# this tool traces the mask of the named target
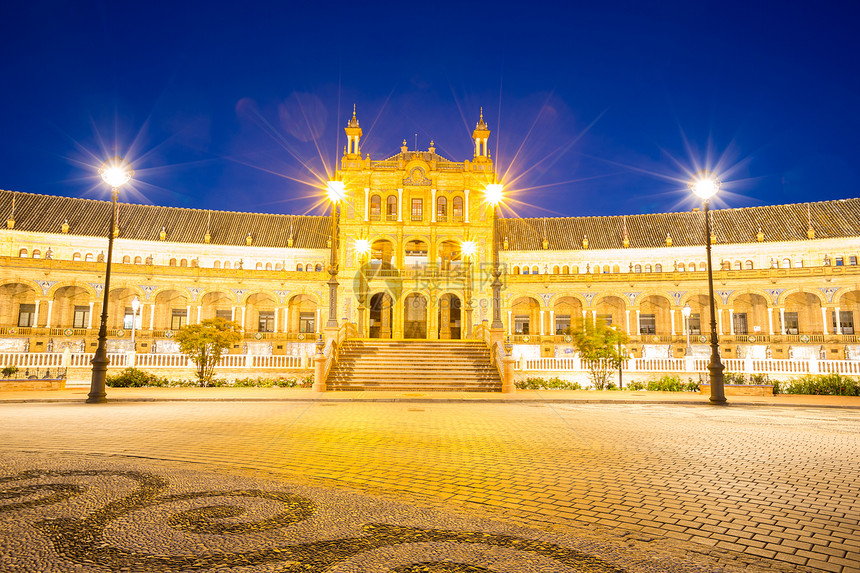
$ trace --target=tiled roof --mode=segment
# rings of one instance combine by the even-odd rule
[[[163,227],[166,234],[166,242],[203,243],[208,226],[211,237],[210,243],[216,245],[245,245],[249,231],[253,240],[253,246],[268,247],[285,247],[292,233],[295,248],[325,248],[331,231],[331,218],[326,216],[304,216],[230,212],[118,203],[117,220],[121,238],[158,241]],[[13,194],[15,199],[15,229],[36,232],[60,233],[64,220],[69,222],[69,234],[106,237],[109,224],[111,202],[25,193],[0,190],[0,227],[5,228],[6,220],[11,215]]]
[[[630,248],[649,248],[666,247],[667,232],[671,237],[673,246],[703,246],[705,242],[703,212],[664,213],[620,216],[552,218],[499,219],[497,225],[500,242],[507,238],[509,250],[541,250],[544,237],[550,250],[567,250],[582,249],[583,236],[587,236],[589,249],[617,249],[623,247],[623,234],[626,225]],[[716,243],[757,243],[756,234],[761,226],[765,242],[806,240],[810,219],[817,238],[860,237],[860,198],[809,203],[712,210],[712,231],[716,236]]]

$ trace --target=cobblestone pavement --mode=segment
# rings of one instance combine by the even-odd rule
[[[486,571],[738,571],[743,570],[860,571],[860,507],[857,494],[860,472],[860,411],[843,409],[615,404],[577,404],[185,402],[91,404],[0,404],[0,568],[5,571],[62,570],[135,570],[303,571],[481,572]],[[227,530],[223,527],[248,521],[273,527]],[[155,526],[145,528],[150,510],[163,503],[170,507],[153,516]],[[258,497],[262,508],[234,505]],[[239,544],[234,536],[251,536]]]

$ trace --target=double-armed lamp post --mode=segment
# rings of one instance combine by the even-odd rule
[[[702,200],[705,220],[705,240],[707,260],[710,312],[710,331],[711,358],[708,366],[711,391],[710,402],[716,405],[721,405],[726,403],[724,388],[724,366],[720,360],[719,343],[716,327],[716,307],[714,293],[711,250],[711,234],[709,212],[710,199],[719,191],[721,183],[712,173],[706,170],[702,170],[695,174],[689,183],[689,188]]]
[[[485,194],[485,201],[493,208],[493,221],[494,225],[492,247],[492,271],[493,280],[491,285],[492,289],[492,308],[493,314],[491,326],[491,330],[501,330],[504,328],[501,319],[501,280],[500,282],[501,271],[499,267],[498,238],[497,228],[500,211],[499,206],[503,199],[503,185],[496,182],[486,185]]]
[[[327,183],[327,196],[332,205],[332,220],[331,243],[330,260],[328,271],[330,275],[330,279],[327,283],[329,287],[329,315],[326,324],[326,329],[338,329],[337,314],[337,288],[339,284],[337,280],[338,270],[337,252],[338,234],[338,204],[345,198],[345,184],[341,181],[332,180]]]
[[[93,365],[90,391],[86,403],[106,403],[106,374],[109,361],[107,355],[106,343],[107,335],[108,305],[109,298],[113,243],[116,224],[116,212],[119,187],[131,180],[133,172],[128,163],[118,157],[105,162],[98,171],[104,182],[111,186],[111,198],[112,202],[110,224],[108,231],[108,247],[103,295],[103,302],[97,349],[91,363]]]

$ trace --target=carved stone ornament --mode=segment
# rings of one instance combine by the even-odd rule
[[[403,179],[403,185],[426,185],[428,186],[432,184],[432,181],[426,177],[423,168],[419,167],[415,167],[410,170],[409,176]]]

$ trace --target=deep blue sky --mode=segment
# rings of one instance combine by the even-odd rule
[[[363,152],[378,160],[397,153],[402,139],[425,150],[433,138],[439,153],[455,161],[472,157],[471,133],[482,105],[492,132],[490,145],[501,173],[518,188],[516,212],[523,216],[641,213],[689,208],[692,204],[683,182],[692,168],[719,165],[726,189],[719,206],[741,206],[856,197],[860,150],[860,55],[855,13],[829,2],[590,2],[586,3],[460,2],[327,3],[323,2],[20,2],[0,8],[2,57],[0,189],[104,199],[109,193],[94,177],[94,166],[113,149],[135,161],[135,192],[127,200],[165,205],[266,212],[311,213],[313,188],[296,181],[314,179],[305,165],[320,173],[343,151],[345,126],[355,102],[364,132]]]

